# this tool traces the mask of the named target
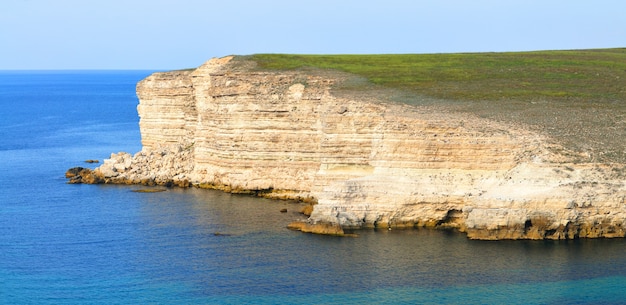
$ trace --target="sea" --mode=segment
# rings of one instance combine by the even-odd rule
[[[143,186],[121,185],[75,185],[66,183],[64,172],[74,166],[97,167],[84,160],[102,160],[117,152],[136,152],[141,149],[135,84],[153,71],[0,71],[0,304],[626,304],[626,239],[606,239],[558,241],[477,241],[455,232],[430,230],[357,230],[357,237],[337,237],[306,234],[286,229],[287,223],[303,217],[298,213],[302,205],[295,202],[271,200],[210,190],[170,188],[160,192],[142,193]]]

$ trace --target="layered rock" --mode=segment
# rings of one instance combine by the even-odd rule
[[[398,228],[423,226],[456,229],[467,233],[470,238],[487,239],[557,239],[587,237],[623,237],[626,233],[626,188],[622,180],[626,177],[626,166],[619,164],[575,163],[561,148],[540,135],[466,114],[450,113],[435,108],[401,105],[370,98],[335,94],[333,90],[341,80],[310,72],[287,71],[275,72],[255,70],[253,62],[238,58],[212,59],[197,70],[155,73],[137,85],[143,150],[133,156],[123,153],[115,154],[92,173],[102,182],[155,184],[204,187],[257,194],[272,198],[297,199],[317,203],[307,222],[295,227],[315,232],[315,228],[350,229],[369,227]]]

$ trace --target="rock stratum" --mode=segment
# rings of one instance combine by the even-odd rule
[[[211,188],[238,193],[249,193],[271,198],[299,200],[314,203],[314,208],[308,219],[292,226],[303,231],[341,235],[345,229],[376,228],[408,228],[421,227],[455,229],[474,239],[562,239],[612,237],[624,237],[626,233],[626,167],[622,164],[603,164],[581,161],[580,157],[536,132],[466,114],[443,111],[434,107],[404,105],[361,95],[335,94],[333,89],[342,80],[322,74],[299,71],[267,71],[255,69],[255,64],[242,58],[225,57],[211,60],[194,70],[156,73],[138,83],[140,127],[143,147],[137,154],[115,153],[94,171],[75,167],[66,174],[71,183],[117,183]]]

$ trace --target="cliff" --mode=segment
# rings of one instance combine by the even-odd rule
[[[133,155],[125,153],[113,154],[83,182],[100,183],[131,183],[194,186],[261,195],[265,197],[308,201],[315,204],[309,219],[297,227],[305,231],[323,231],[334,227],[339,235],[342,229],[427,227],[456,229],[475,239],[563,239],[591,237],[624,237],[626,233],[626,166],[622,164],[583,163],[571,152],[542,135],[523,128],[429,106],[412,106],[394,103],[367,95],[338,93],[336,89],[346,79],[312,71],[266,71],[255,68],[255,63],[241,58],[213,59],[195,70],[155,73],[139,83],[137,89],[143,150]],[[86,176],[75,171],[69,178],[76,183]]]

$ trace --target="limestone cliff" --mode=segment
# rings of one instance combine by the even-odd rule
[[[476,239],[558,239],[588,237],[624,237],[626,233],[626,168],[621,164],[575,163],[565,150],[539,134],[464,114],[442,111],[432,107],[420,107],[391,103],[357,95],[334,94],[333,88],[342,80],[315,73],[292,71],[271,72],[254,69],[254,63],[238,58],[212,59],[196,70],[156,73],[137,84],[143,150],[133,156],[125,153],[114,154],[95,171],[101,182],[159,184],[214,188],[232,192],[254,193],[273,198],[297,199],[317,203],[303,228],[317,224],[339,225],[343,229],[372,227],[393,228],[422,226],[457,229]]]

